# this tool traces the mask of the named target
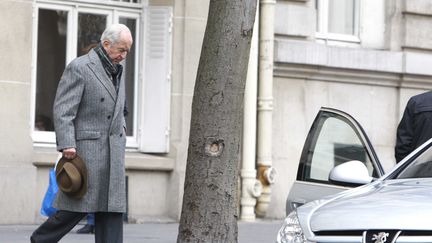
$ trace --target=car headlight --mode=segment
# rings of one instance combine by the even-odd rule
[[[292,211],[286,218],[281,228],[278,233],[277,238],[277,243],[306,243],[307,241],[300,226],[298,218],[296,211]]]

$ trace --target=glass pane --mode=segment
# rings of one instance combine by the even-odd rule
[[[373,172],[373,166],[368,156],[367,151],[354,129],[344,121],[334,117],[329,117],[322,124],[313,153],[310,165],[310,170],[309,179],[324,181],[328,181],[329,174],[332,168],[347,161],[356,160],[362,161],[367,167],[371,176]]]
[[[430,148],[425,151],[421,155],[408,165],[408,167],[403,170],[397,177],[398,179],[411,178],[427,178],[432,177],[432,147],[428,147]]]
[[[333,33],[352,35],[355,35],[355,0],[329,0],[328,21],[328,32]]]
[[[36,93],[36,103],[35,126],[35,131],[54,131],[53,122],[52,109],[57,86],[65,67],[66,59],[66,44],[67,22],[67,12],[65,11],[39,9],[38,35],[37,56]]]
[[[321,1],[320,0],[316,0],[315,3],[315,10],[317,14],[316,21],[316,30],[319,32],[323,31],[322,30],[320,25],[320,21],[322,21],[321,18],[322,18],[321,14],[322,16],[322,11],[318,11],[323,7],[321,5]]]
[[[79,13],[78,20],[78,40],[77,57],[85,54],[89,51],[95,46],[96,46],[100,39],[101,35],[106,27],[107,17],[106,15],[102,15],[85,13]]]
[[[126,99],[128,110],[128,116],[126,117],[126,121],[128,129],[127,132],[127,136],[132,136],[133,132],[134,124],[133,124],[135,116],[135,102],[134,104],[135,96],[134,98],[135,92],[135,82],[136,84],[135,75],[136,51],[136,43],[134,43],[131,48],[130,52],[128,54],[124,63],[123,64],[125,68],[125,73]],[[126,18],[120,18],[119,23],[126,25],[130,30],[132,34],[133,39],[136,40],[136,19]]]

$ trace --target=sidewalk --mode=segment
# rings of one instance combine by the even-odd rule
[[[178,228],[178,223],[146,223],[142,224],[124,224],[124,243],[176,243]],[[275,242],[277,232],[282,223],[282,220],[277,220],[273,221],[259,221],[251,223],[241,222],[238,223],[239,229],[239,243],[256,243]],[[30,242],[29,238],[33,230],[39,226],[37,225],[0,225],[0,243],[28,243]],[[83,225],[78,225],[75,229],[64,237],[59,243],[74,243],[78,242],[83,243],[94,243],[94,235],[84,235],[74,233]]]

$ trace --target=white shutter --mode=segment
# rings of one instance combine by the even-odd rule
[[[144,76],[142,88],[142,104],[141,123],[139,147],[140,151],[151,153],[165,153],[169,151],[170,117],[171,74],[171,57],[172,27],[172,7],[159,7],[148,7],[145,9],[144,28],[144,50],[145,54],[144,63]]]

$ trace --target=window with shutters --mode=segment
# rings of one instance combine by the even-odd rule
[[[52,118],[52,108],[58,83],[66,65],[75,58],[85,54],[97,44],[103,31],[110,23],[123,23],[131,30],[134,40],[132,48],[123,64],[124,68],[128,113],[126,119],[128,128],[127,135],[127,147],[145,152],[163,153],[168,152],[169,144],[169,136],[171,45],[171,21],[172,9],[168,7],[151,7],[146,5],[143,0],[108,0],[96,2],[92,1],[41,1],[36,1],[34,28],[33,93],[33,139],[36,146],[55,146],[55,136]]]

